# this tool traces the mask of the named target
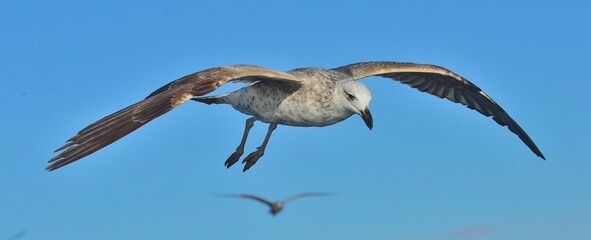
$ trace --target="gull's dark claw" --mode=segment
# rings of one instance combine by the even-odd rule
[[[241,156],[244,153],[242,152],[235,152],[225,161],[224,165],[228,168],[229,168],[238,161]]]
[[[258,150],[251,153],[246,157],[244,159],[242,162],[242,163],[246,163],[244,167],[243,172],[244,172],[254,165],[258,160],[258,159],[264,155],[264,152],[259,150]]]

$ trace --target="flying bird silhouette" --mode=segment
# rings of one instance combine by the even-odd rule
[[[255,195],[249,194],[232,194],[226,195],[224,196],[233,197],[251,199],[258,201],[269,206],[270,208],[270,213],[274,216],[280,212],[288,202],[292,201],[296,199],[304,197],[317,196],[325,196],[329,194],[327,193],[306,192],[308,193],[301,193],[288,198],[288,199],[281,201],[270,201],[261,197]]]
[[[373,126],[373,119],[368,106],[371,99],[371,93],[368,88],[357,80],[372,76],[378,76],[398,81],[426,93],[464,105],[488,117],[492,117],[499,125],[506,126],[514,133],[540,158],[545,159],[542,153],[521,127],[490,97],[470,81],[442,67],[426,64],[395,62],[361,62],[332,69],[312,68],[298,68],[286,72],[276,71],[253,65],[234,65],[211,68],[188,75],[163,86],[149,95],[145,99],[101,119],[83,129],[54,152],[61,152],[49,160],[50,165],[46,169],[51,171],[76,161],[110,144],[137,129],[152,120],[190,100],[210,104],[228,104],[242,113],[253,116],[247,119],[242,139],[236,150],[224,163],[228,168],[237,162],[244,152],[244,148],[249,132],[256,120],[270,124],[262,144],[253,152],[243,159],[243,172],[253,166],[264,153],[271,135],[278,125],[323,127],[337,123],[355,114],[361,117],[370,130]],[[214,96],[204,96],[228,82],[245,82],[251,85],[225,94]]]
[[[16,240],[20,239],[27,234],[27,230],[25,229],[23,230],[22,230],[15,234],[5,239],[6,240]]]

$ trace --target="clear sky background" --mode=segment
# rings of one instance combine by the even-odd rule
[[[589,156],[591,111],[588,101],[591,75],[591,4],[587,1],[379,1],[181,1],[34,1],[0,0],[0,110],[0,239],[78,240],[83,239],[391,239],[414,240],[495,239],[591,239],[591,160]],[[405,61],[441,65],[469,79],[490,95],[522,126],[549,160],[538,159],[510,130],[462,106],[422,93],[394,81],[373,77],[363,81],[373,92],[374,129],[369,131],[358,116],[326,128],[278,127],[263,158],[245,174],[238,165],[226,170],[223,163],[239,143],[247,116],[233,110],[230,106],[189,102],[93,155],[53,172],[43,171],[54,150],[88,124],[144,98],[155,89],[182,76],[211,67],[232,64],[258,64],[278,71],[310,66],[330,68],[361,61]],[[278,200],[303,191],[331,191],[332,196],[303,199],[291,203],[277,216],[272,218],[265,206],[252,201],[219,197],[227,193],[252,193]],[[256,122],[245,151],[253,151],[262,141],[268,125]],[[229,84],[216,93],[237,89],[243,84]]]

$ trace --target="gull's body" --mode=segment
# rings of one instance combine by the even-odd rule
[[[419,90],[466,106],[494,119],[500,125],[507,126],[538,156],[545,159],[541,152],[525,132],[503,109],[478,87],[462,77],[444,68],[432,65],[422,64],[390,62],[362,62],[333,69],[311,68],[303,68],[282,72],[251,65],[237,65],[212,68],[189,75],[172,82],[158,89],[143,100],[126,108],[101,119],[82,130],[57,151],[63,151],[49,161],[53,164],[46,169],[54,170],[86,156],[106,146],[150,121],[189,100],[193,100],[209,104],[229,104],[239,111],[252,117],[247,120],[241,143],[233,154],[224,162],[227,167],[232,166],[242,155],[248,134],[256,120],[271,124],[262,145],[244,159],[244,171],[250,168],[263,154],[272,133],[278,125],[317,127],[332,125],[356,114],[361,116],[368,128],[373,128],[373,121],[369,108],[371,93],[367,87],[356,80],[372,76],[379,76],[399,81]],[[227,82],[246,82],[251,84],[235,91],[217,96],[202,96],[213,91]]]
[[[304,197],[317,196],[325,196],[328,194],[324,193],[318,193],[311,192],[307,193],[301,193],[293,196],[285,200],[281,201],[270,201],[261,197],[255,195],[249,194],[235,194],[227,195],[225,196],[243,198],[255,200],[262,203],[267,205],[270,209],[270,213],[274,216],[280,212],[288,202],[292,201],[296,199]]]
[[[232,105],[235,109],[245,114],[253,116],[258,120],[263,122],[289,126],[322,127],[337,123],[355,114],[338,103],[340,95],[334,92],[340,90],[337,86],[345,84],[364,88],[366,95],[362,96],[368,102],[371,96],[368,89],[345,74],[318,68],[306,68],[292,70],[287,72],[295,77],[303,80],[301,85],[278,84],[274,82],[261,81],[244,88],[219,96],[195,98],[193,100],[209,103],[223,103]]]

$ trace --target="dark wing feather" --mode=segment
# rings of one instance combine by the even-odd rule
[[[272,206],[273,204],[274,203],[270,201],[258,196],[250,194],[231,194],[226,196],[233,197],[243,198],[252,199],[258,201],[267,205]]]
[[[213,91],[222,85],[230,81],[237,82],[274,81],[287,83],[291,85],[302,83],[298,78],[290,74],[271,70],[256,66],[245,65],[217,67],[205,70],[183,77],[156,90],[143,100],[103,118],[83,129],[76,135],[68,140],[62,147],[58,148],[56,152],[61,151],[58,155],[49,160],[50,165],[46,169],[50,171],[54,170],[73,162],[97,151],[132,132],[150,121],[175,108],[195,96],[201,96]]]
[[[333,69],[342,72],[350,76],[356,80],[371,76],[379,76],[392,79],[408,85],[421,91],[431,94],[440,98],[445,98],[453,102],[462,104],[469,108],[477,111],[486,116],[492,116],[497,123],[503,126],[508,126],[509,130],[514,133],[538,156],[545,160],[545,158],[539,149],[521,127],[490,97],[478,87],[466,79],[442,67],[424,64],[393,62],[362,62]]]
[[[304,197],[317,196],[325,196],[329,195],[328,193],[314,192],[307,192],[305,193],[301,193],[293,196],[289,198],[284,201],[286,203],[296,199]]]

